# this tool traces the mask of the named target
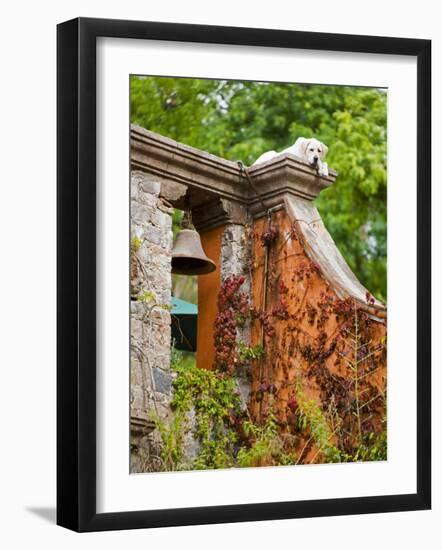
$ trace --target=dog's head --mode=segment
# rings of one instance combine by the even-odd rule
[[[305,161],[314,166],[318,166],[319,162],[325,159],[328,151],[328,147],[315,138],[311,138],[306,140],[303,144],[303,148],[304,156]]]

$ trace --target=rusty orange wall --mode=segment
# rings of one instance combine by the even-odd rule
[[[346,384],[350,377],[348,365],[341,355],[350,353],[349,340],[337,338],[342,328],[342,318],[333,313],[321,318],[321,303],[326,296],[335,304],[343,303],[306,254],[302,240],[302,234],[291,222],[285,211],[281,210],[273,214],[272,223],[278,230],[278,238],[269,248],[268,266],[267,300],[266,311],[274,330],[274,335],[262,337],[262,323],[258,320],[252,321],[251,331],[252,345],[264,343],[265,353],[263,358],[252,363],[250,373],[251,388],[249,410],[253,420],[262,421],[271,406],[281,426],[281,430],[294,439],[293,449],[302,459],[302,463],[318,460],[318,449],[293,430],[293,415],[288,404],[296,395],[295,385],[299,386],[307,399],[314,399],[324,412],[328,408],[331,394],[339,396],[337,382]],[[197,364],[199,368],[213,369],[214,359],[213,331],[217,310],[217,299],[221,284],[220,263],[221,242],[224,226],[200,234],[205,253],[218,264],[215,272],[198,278],[198,331]],[[373,425],[372,431],[381,432],[384,428],[382,421],[386,414],[385,406],[386,376],[386,345],[383,350],[370,357],[369,376],[363,378],[368,397],[379,392],[381,396],[371,407],[369,420]],[[263,290],[265,249],[260,238],[266,228],[267,220],[263,218],[255,221],[252,233],[252,287],[251,304],[258,310],[263,309]],[[386,335],[386,320],[378,320],[367,317],[368,337],[372,349],[382,348]],[[287,318],[283,319],[277,317],[272,312],[281,300],[280,285],[286,286]],[[263,383],[273,384],[276,389],[274,394],[260,392]],[[312,355],[320,351],[323,356],[312,360]],[[335,385],[331,390],[328,386],[332,381]],[[309,347],[313,353],[307,358]],[[303,275],[303,267],[309,275]],[[330,347],[336,341],[336,349]],[[355,433],[349,435],[354,441]]]
[[[224,226],[201,233],[201,240],[205,254],[216,263],[217,269],[212,273],[198,277],[198,320],[197,343],[197,366],[200,368],[212,369],[214,361],[214,349],[213,340],[214,324],[217,313],[217,299],[221,283],[220,270],[220,262],[221,240],[224,229]]]
[[[265,357],[252,366],[252,387],[250,408],[253,416],[260,420],[271,402],[282,425],[289,425],[291,412],[287,404],[295,395],[295,380],[301,380],[303,391],[308,398],[313,398],[325,408],[324,379],[333,380],[334,375],[339,381],[349,376],[348,366],[336,349],[325,360],[320,358],[317,362],[303,358],[309,345],[314,350],[320,348],[321,338],[325,339],[322,348],[326,354],[331,350],[330,345],[337,336],[340,328],[339,319],[333,314],[321,322],[317,313],[322,294],[334,300],[338,298],[319,271],[314,270],[308,277],[300,277],[300,266],[313,266],[304,250],[299,232],[291,223],[285,211],[273,213],[273,224],[278,228],[278,238],[269,249],[267,297],[267,312],[271,312],[281,297],[278,290],[281,282],[289,289],[286,295],[288,318],[282,320],[271,315],[270,319],[275,331],[274,336],[264,336]],[[267,221],[263,218],[255,222],[254,233],[252,275],[253,281],[252,299],[256,308],[262,309],[265,251],[260,238],[266,227]],[[386,392],[386,354],[384,350],[370,358],[377,370],[363,380],[372,387],[371,392]],[[367,322],[369,327],[371,350],[385,342],[386,330],[386,320],[377,321],[370,318]],[[380,424],[385,412],[385,401],[380,397],[372,418],[375,432],[381,430]],[[262,343],[262,323],[257,319],[252,325],[252,344]],[[275,395],[263,394],[259,390],[263,382],[275,384],[277,390]],[[346,354],[348,345],[337,338],[337,347]],[[311,457],[317,451],[312,447],[309,452]],[[306,442],[298,441],[298,450]],[[317,366],[319,362],[324,367],[323,371]]]

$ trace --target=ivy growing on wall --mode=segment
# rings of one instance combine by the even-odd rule
[[[172,367],[176,374],[173,399],[171,404],[172,412],[167,420],[160,419],[157,415],[152,415],[161,437],[161,469],[167,471],[195,469],[207,469],[284,464],[293,464],[297,461],[295,455],[285,450],[285,441],[279,432],[276,418],[271,412],[263,424],[254,423],[242,407],[236,379],[225,373],[200,369],[195,366],[181,366],[181,352],[174,349]],[[185,452],[186,434],[190,434],[198,442],[198,454],[192,461],[188,460]]]
[[[272,306],[266,311],[256,308],[243,291],[244,277],[234,275],[225,279],[220,288],[214,337],[215,359],[212,371],[182,365],[178,352],[174,351],[172,368],[176,373],[171,415],[167,423],[158,423],[162,441],[162,460],[165,469],[198,469],[373,460],[386,460],[386,389],[373,383],[373,375],[385,365],[386,342],[385,337],[373,345],[373,321],[368,311],[375,301],[367,292],[366,307],[349,298],[341,300],[329,287],[314,300],[307,300],[307,290],[315,277],[321,277],[319,266],[304,256],[288,276],[305,291],[293,308],[294,298],[282,278],[275,280],[271,253],[269,259],[269,287],[273,293]],[[281,350],[274,349],[275,326],[283,335],[283,352],[288,354],[297,374],[276,383],[270,372],[255,367],[277,355],[281,360]],[[245,369],[259,377],[248,406],[241,402],[237,375]],[[251,346],[240,340],[241,328],[251,321],[262,326],[263,342]],[[257,237],[269,252],[279,246],[282,237],[275,228],[270,238]],[[197,455],[189,462],[185,452],[186,434],[190,434],[198,443]],[[306,393],[304,387],[313,381],[319,397]],[[314,338],[302,328],[304,322],[316,329]],[[252,413],[251,402],[259,404],[259,413]],[[281,404],[282,391],[288,395],[282,412]],[[329,333],[329,321],[334,321],[334,331]],[[330,369],[331,359],[336,368]],[[299,239],[294,229],[293,238]]]

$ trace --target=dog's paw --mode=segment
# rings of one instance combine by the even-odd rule
[[[321,176],[329,176],[328,167],[327,163],[323,162],[321,166],[318,171],[318,174]]]

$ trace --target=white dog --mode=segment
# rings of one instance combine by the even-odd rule
[[[253,165],[265,162],[277,156],[285,153],[289,153],[299,158],[303,161],[313,166],[317,169],[319,175],[324,176],[328,176],[328,165],[323,161],[328,151],[328,147],[316,139],[314,138],[307,139],[300,136],[293,145],[278,153],[274,151],[269,151],[262,154],[253,164]]]

